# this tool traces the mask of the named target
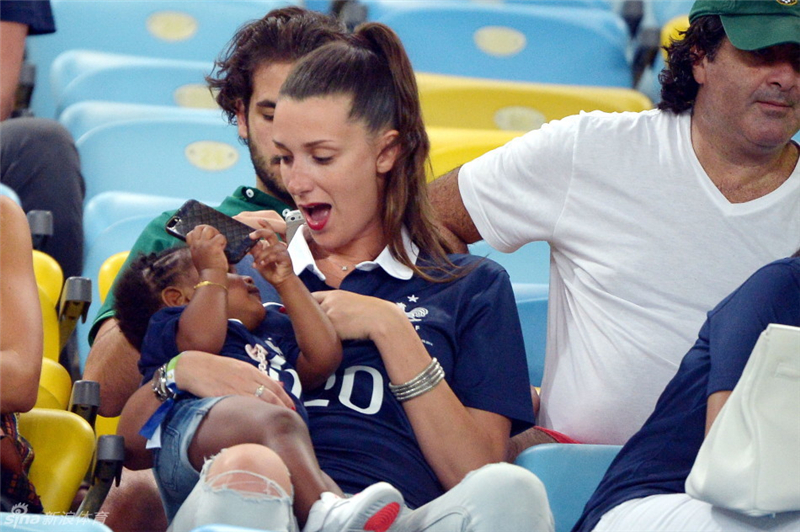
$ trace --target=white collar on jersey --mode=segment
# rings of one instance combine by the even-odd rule
[[[324,275],[317,267],[308,244],[307,226],[302,225],[288,247],[289,254],[292,260],[294,272],[298,275],[308,268],[323,281],[326,279]],[[413,275],[413,270],[399,262],[392,256],[387,245],[374,261],[365,261],[355,265],[355,269],[370,271],[380,266],[388,274],[400,280],[409,280]],[[415,265],[419,254],[419,248],[411,240],[407,229],[403,227],[402,232],[403,244],[410,259]]]

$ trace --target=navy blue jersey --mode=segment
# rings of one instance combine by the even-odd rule
[[[284,383],[285,389],[294,400],[299,414],[306,420],[307,415],[300,399],[303,387],[294,368],[299,354],[299,350],[293,335],[265,335],[260,337],[250,331],[238,320],[228,320],[227,335],[219,355],[248,362],[258,367],[261,360],[264,368],[271,377]],[[185,306],[163,308],[154,314],[150,320],[143,342],[139,364],[139,369],[143,376],[143,383],[148,383],[152,378],[157,368],[179,354],[176,341],[179,320]],[[278,322],[286,323],[285,315],[280,311],[278,306],[267,305],[267,314],[264,321],[257,331],[264,329],[264,323]]]
[[[530,427],[534,422],[523,341],[513,293],[507,273],[493,261],[467,255],[452,255],[452,259],[457,265],[475,267],[463,277],[451,282],[434,283],[415,277],[405,281],[394,277],[381,268],[355,270],[343,280],[340,289],[391,301],[402,307],[429,353],[442,364],[448,384],[465,406],[499,414],[511,419],[514,433]],[[388,389],[389,380],[379,352],[371,341],[348,341],[343,343],[343,363],[323,388],[305,394],[312,439],[320,465],[347,493],[355,493],[378,481],[388,481],[401,491],[410,507],[417,507],[441,495],[444,490],[422,453],[404,409]],[[311,271],[305,270],[300,276],[311,292],[331,289]]]
[[[56,31],[55,25],[50,3],[49,1],[37,0],[16,0],[0,2],[0,20],[7,22],[17,22],[28,26],[28,35],[50,34]]]
[[[592,531],[604,514],[625,501],[657,494],[685,493],[685,483],[704,438],[708,397],[715,392],[733,390],[760,335],[770,323],[800,326],[800,258],[776,261],[760,269],[709,313],[695,345],[685,356],[676,375],[667,386],[658,401],[653,413],[638,432],[624,446],[587,504],[583,515],[574,528],[574,532]]]

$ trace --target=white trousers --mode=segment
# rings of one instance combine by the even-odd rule
[[[716,507],[683,493],[657,495],[626,501],[605,514],[594,529],[594,532],[750,532],[760,531],[781,532],[800,532],[800,512],[788,512],[766,517],[750,517],[740,513]]]
[[[522,532],[554,532],[554,523],[543,484],[535,475],[521,467],[505,463],[488,465],[470,473],[456,486],[440,497],[415,510],[404,509],[392,529],[400,532]],[[211,462],[207,461],[204,467],[199,481],[176,515],[170,527],[170,532],[188,532],[204,524],[226,524],[280,532],[297,532],[298,526],[292,512],[292,499],[269,479],[254,475],[265,482],[265,493],[246,497],[232,488],[210,488],[206,473]]]

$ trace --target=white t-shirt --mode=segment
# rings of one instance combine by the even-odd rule
[[[495,248],[509,253],[529,241],[546,240],[552,246],[547,344],[539,423],[587,443],[622,444],[642,425],[685,353],[693,344],[706,313],[761,266],[800,249],[800,166],[776,191],[748,203],[732,204],[720,193],[701,166],[691,146],[690,117],[652,110],[639,113],[586,113],[549,123],[463,166],[458,177],[463,201],[482,237]]]

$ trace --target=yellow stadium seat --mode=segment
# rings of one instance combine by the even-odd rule
[[[661,34],[661,43],[662,47],[666,47],[670,45],[674,41],[682,39],[683,37],[681,33],[688,29],[690,24],[688,15],[680,15],[670,20],[662,27]],[[662,56],[666,61],[667,57],[666,51],[662,48]]]
[[[51,256],[43,252],[37,250],[33,250],[33,262],[34,272],[37,284],[43,289],[45,293],[53,304],[55,310],[55,305],[59,300],[64,282],[63,272],[57,261]]]
[[[428,176],[429,181],[493,149],[525,133],[521,131],[507,131],[484,129],[433,128],[429,127],[427,131],[431,145],[430,156],[432,171]]]
[[[66,410],[68,406],[72,385],[72,380],[67,370],[58,362],[49,358],[43,358],[42,367],[37,398],[35,408],[50,408]]]
[[[92,461],[95,445],[95,436],[92,428],[86,420],[69,411],[45,408],[36,408],[19,416],[19,426],[20,434],[25,437],[34,449],[35,457],[30,470],[30,478],[36,488],[46,512],[63,514],[68,511]]]
[[[123,251],[115,254],[106,259],[102,264],[99,270],[98,277],[98,286],[101,303],[105,301],[106,296],[111,287],[116,276],[122,266],[129,255],[129,251]]]
[[[98,286],[101,303],[104,302],[116,276],[129,255],[129,251],[124,251],[112,255],[104,261],[100,267],[98,277]],[[95,430],[98,436],[106,434],[115,434],[119,419],[119,416],[110,418],[98,415],[95,424]]]
[[[50,298],[43,287],[39,285],[39,296],[43,322],[44,339],[43,348],[43,357],[59,362],[60,346],[60,336],[59,323],[55,303]]]
[[[424,120],[427,127],[436,127],[509,130],[514,131],[526,131],[537,129],[546,122],[587,111],[599,110],[609,112],[640,111],[652,108],[652,103],[642,92],[625,88],[564,85],[482,79],[426,73],[417,73],[417,80]]]

